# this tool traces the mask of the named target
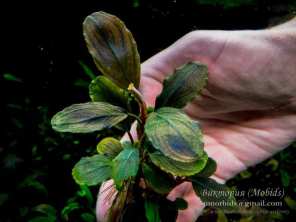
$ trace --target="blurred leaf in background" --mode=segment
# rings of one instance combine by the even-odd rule
[[[3,78],[8,81],[20,82],[21,84],[22,80],[21,79],[10,73],[5,73],[4,75],[3,73]]]

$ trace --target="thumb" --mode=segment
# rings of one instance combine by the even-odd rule
[[[187,34],[178,40],[173,44],[144,62],[141,67],[142,73],[140,86],[140,90],[144,96],[145,100],[149,105],[153,106],[156,96],[162,91],[162,83],[165,77],[173,73],[174,70],[182,65],[192,61],[198,61],[207,65],[210,73],[211,72],[213,65],[226,44],[226,39],[230,32],[224,31],[194,31]]]
[[[196,195],[190,182],[184,182],[176,187],[171,191],[167,197],[169,200],[174,201],[178,198],[182,198],[188,203],[188,207],[186,209],[178,211],[178,216],[176,221],[178,222],[182,222],[187,221],[185,222],[195,221],[202,212],[205,206],[204,205],[198,196]]]
[[[174,70],[182,65],[191,61],[198,61],[207,64],[209,67],[213,64],[226,44],[226,40],[231,32],[229,31],[222,31],[214,30],[210,31],[193,31],[187,34],[178,40],[173,44],[144,62],[141,67],[142,71],[142,76],[151,77],[161,82],[167,75],[171,74]]]
[[[96,211],[97,221],[100,222],[106,222],[107,220],[109,211],[116,196],[117,192],[116,188],[115,188],[113,180],[110,180],[106,181],[101,185],[97,200],[96,207]]]

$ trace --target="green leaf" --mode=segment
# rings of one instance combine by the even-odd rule
[[[87,213],[83,213],[82,212],[81,217],[84,222],[95,222],[96,220],[95,216],[93,214]]]
[[[208,71],[206,66],[202,64],[198,63],[188,63],[175,71],[172,75],[165,79],[163,85],[163,89],[161,93],[157,98],[155,107],[158,108],[166,106],[171,107],[182,108],[189,102],[197,96],[205,86],[207,82],[208,76]]]
[[[83,197],[85,197],[87,200],[88,205],[91,207],[93,206],[94,200],[93,196],[89,188],[87,187],[89,186],[84,185],[80,185],[80,189],[81,190],[77,191],[78,196]]]
[[[38,192],[43,195],[48,196],[48,191],[46,186],[45,185],[34,178],[30,176],[28,176],[25,180],[18,185],[18,188],[23,189],[30,189],[30,188],[35,191],[33,192]]]
[[[105,128],[109,128],[117,124],[127,118],[128,116],[122,108],[106,103],[102,102],[90,102],[86,103],[76,104],[70,106],[59,112],[52,118],[51,123],[54,130],[61,132],[86,133],[97,131]]]
[[[287,195],[284,199],[286,204],[287,204],[290,209],[295,211],[296,209],[296,200],[295,200],[288,196]]]
[[[62,209],[61,214],[63,219],[67,221],[69,220],[69,216],[72,212],[77,210],[80,209],[81,205],[76,202],[71,202],[68,204]]]
[[[78,61],[79,64],[82,68],[84,72],[90,79],[94,80],[96,77],[96,76],[90,68],[82,61]]]
[[[157,151],[149,155],[151,160],[156,166],[157,166],[164,171],[170,173],[175,176],[190,176],[196,174],[202,170],[205,166],[208,158],[206,153],[199,159],[192,162],[180,162],[169,158],[165,156],[161,153]]]
[[[271,168],[272,171],[276,171],[278,169],[279,165],[279,161],[273,158],[269,160],[265,165]]]
[[[204,151],[203,150],[202,132],[198,124],[192,120],[178,109],[165,107],[157,110],[157,111],[150,114],[145,125],[145,132],[149,140],[152,144],[154,148],[162,152],[166,156],[180,162],[191,162],[196,160],[202,156]]]
[[[236,207],[236,201],[233,193],[226,185],[218,183],[214,180],[210,178],[199,177],[197,176],[193,178],[191,178],[191,179],[193,187],[196,193],[205,204],[206,206],[210,204],[211,207],[214,207],[224,209],[232,209]]]
[[[224,212],[220,209],[218,209],[217,212],[217,221],[215,222],[228,222],[228,220]],[[253,221],[253,216],[252,216],[250,221]],[[239,221],[241,222],[245,222],[247,221],[241,220]]]
[[[209,177],[215,173],[217,166],[216,161],[209,157],[206,165],[203,170],[198,173],[198,176],[201,177]]]
[[[205,6],[210,7],[212,6],[221,8],[221,10],[232,10],[245,7],[246,8],[254,7],[258,1],[254,0],[222,0],[224,1],[218,0],[195,0],[194,2],[200,6],[202,7]],[[291,7],[293,7],[293,1],[287,1],[291,3],[289,5],[289,3],[287,4]],[[287,5],[285,6],[289,7]],[[292,3],[292,6],[291,5]]]
[[[4,76],[3,77],[5,80],[17,82],[22,82],[22,80],[14,75],[10,73],[6,73],[2,75]]]
[[[250,171],[246,170],[242,171],[240,174],[239,172],[239,176],[243,179],[246,179],[251,177],[252,175],[252,173]]]
[[[74,167],[72,171],[72,173],[73,177],[78,184],[82,185],[84,184],[89,186],[96,185],[110,178],[111,177],[112,167],[112,163],[110,159],[102,155],[93,155],[95,156],[87,157],[83,157]]]
[[[128,91],[120,88],[105,76],[99,76],[94,80],[93,80],[89,86],[89,94],[93,102],[107,102],[112,104],[123,108],[129,112],[130,115],[130,113],[134,114],[138,114],[139,112],[139,106],[136,100],[130,95]],[[134,118],[129,117],[124,121],[120,123],[121,127],[126,128],[129,130],[131,126],[131,123],[134,122]]]
[[[56,218],[51,217],[39,216],[41,217],[36,217],[32,219],[29,220],[29,222],[55,222],[56,220]]]
[[[139,150],[133,147],[132,144],[128,143],[124,143],[123,145],[124,149],[112,160],[113,164],[112,173],[112,177],[114,180],[116,184],[131,177],[137,176],[136,175],[138,171],[140,159],[139,161]]]
[[[145,200],[145,214],[148,222],[161,222],[161,221],[159,213],[159,205],[156,203],[149,200]]]
[[[110,14],[100,11],[87,16],[83,24],[84,34],[88,49],[93,58],[96,65],[99,70],[121,88],[127,88],[130,83],[132,83],[137,87],[139,87],[140,77],[140,60],[135,40],[129,30],[125,26],[123,22],[118,18]]]
[[[56,209],[52,206],[48,204],[40,204],[36,206],[32,209],[32,210],[36,212],[38,212],[48,216],[48,217],[52,217],[55,218],[57,214],[57,213]]]
[[[188,205],[187,201],[182,198],[175,198],[177,199],[173,202],[176,204],[177,209],[182,210],[183,210],[187,209]]]
[[[175,186],[175,184],[173,180],[166,174],[155,167],[149,165],[145,163],[143,163],[142,168],[145,181],[147,186],[156,192],[160,194],[168,194]]]
[[[286,187],[288,187],[290,184],[290,177],[287,171],[283,170],[280,170],[281,181],[283,186]]]
[[[127,103],[129,98],[128,96],[128,92],[120,88],[116,85],[110,80],[107,77],[103,76],[98,76],[96,79],[92,80],[92,81],[89,86],[89,95],[93,102],[106,102],[111,103],[118,106],[125,107]]]
[[[122,146],[119,140],[116,139],[112,137],[109,137],[105,138],[98,143],[97,148],[98,153],[106,156],[112,159],[116,157],[121,151],[122,150]]]

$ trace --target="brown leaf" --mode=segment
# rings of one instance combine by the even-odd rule
[[[115,83],[122,88],[127,88],[130,83],[132,83],[137,87],[139,86],[140,78],[140,60],[136,44],[131,33],[125,26],[123,22],[118,18],[102,11],[88,15],[83,24],[84,34],[88,49],[93,58],[96,65],[101,72]]]

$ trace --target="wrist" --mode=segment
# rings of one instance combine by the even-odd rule
[[[268,29],[265,30],[267,35],[272,44],[274,44],[285,53],[289,54],[291,56],[295,59],[296,53],[296,17],[293,18],[293,19],[281,25]]]
[[[271,27],[271,29],[277,29],[275,30],[285,29],[289,29],[296,26],[296,16],[292,17],[290,15],[290,20],[287,21],[287,22]]]
[[[288,89],[286,92],[286,96],[288,97],[288,103],[283,105],[282,110],[284,109],[288,111],[296,111],[296,62],[295,64],[296,56],[296,19],[292,19],[294,20],[284,24],[285,28],[281,28],[273,27],[275,28],[265,30],[267,40],[270,42],[270,47],[273,47],[277,55],[282,72],[278,74],[283,76],[282,80],[283,79],[287,79],[286,83],[281,87]]]

